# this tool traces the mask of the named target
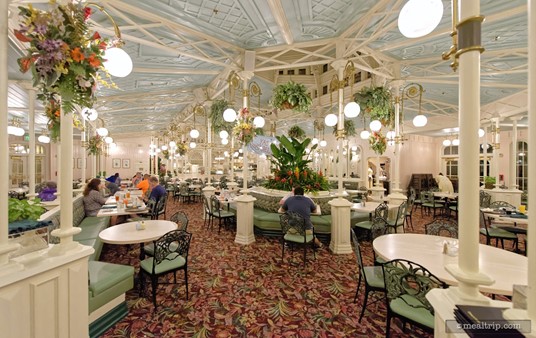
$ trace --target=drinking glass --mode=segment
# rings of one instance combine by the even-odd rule
[[[126,198],[129,199],[130,199],[131,195],[130,191],[127,191],[126,194]]]
[[[120,197],[117,193],[115,196],[116,203],[119,202],[120,198]]]
[[[526,211],[526,206],[524,205],[520,205],[519,208],[519,212],[524,214]]]

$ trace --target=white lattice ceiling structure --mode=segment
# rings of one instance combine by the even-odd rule
[[[358,69],[372,74],[372,78],[355,85],[354,92],[362,85],[388,84],[394,79],[420,83],[424,88],[423,111],[430,119],[424,132],[431,133],[444,127],[457,127],[458,76],[449,66],[450,62],[441,60],[441,53],[450,49],[451,1],[444,1],[444,15],[438,29],[423,38],[407,39],[400,34],[397,27],[397,19],[404,0],[114,0],[97,1],[114,17],[126,42],[125,49],[133,59],[134,71],[128,77],[115,80],[120,90],[101,89],[96,108],[113,136],[128,136],[144,134],[159,135],[173,122],[183,131],[189,130],[193,122],[193,106],[203,104],[208,108],[212,99],[228,97],[227,78],[231,71],[243,72],[247,53],[254,55],[253,78],[262,88],[261,108],[269,120],[276,120],[279,133],[297,123],[312,134],[314,118],[320,119],[330,110],[331,100],[325,89],[335,72],[329,65],[338,59],[352,60]],[[481,12],[485,17],[482,40],[486,51],[482,54],[481,89],[482,118],[484,122],[495,116],[510,116],[526,113],[527,97],[527,0],[500,1],[481,0]],[[27,122],[28,108],[26,89],[31,79],[19,73],[16,59],[22,55],[23,46],[14,38],[12,29],[18,26],[17,6],[33,3],[37,6],[45,6],[45,1],[11,0],[9,13],[10,49],[8,53],[9,87],[9,114]],[[312,116],[287,112],[274,113],[269,103],[273,85],[291,80],[305,84],[315,96]],[[113,35],[113,28],[107,17],[97,11],[91,17],[92,22],[101,35]],[[417,104],[409,102],[404,113],[405,119],[410,121],[417,113]],[[43,128],[47,120],[40,115],[36,120],[37,128]],[[350,88],[346,89],[346,99],[351,98]],[[415,132],[407,123],[406,132]],[[200,126],[204,118],[195,116]],[[250,104],[255,110],[257,105],[254,99]]]

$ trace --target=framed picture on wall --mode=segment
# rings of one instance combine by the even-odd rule
[[[126,169],[130,169],[130,160],[128,159],[123,159],[122,162],[122,168]]]
[[[113,158],[112,161],[112,168],[116,169],[121,168],[121,159],[117,158]]]

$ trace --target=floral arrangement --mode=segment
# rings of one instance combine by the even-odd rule
[[[252,141],[255,136],[255,127],[253,123],[253,118],[250,113],[247,107],[244,107],[239,110],[237,118],[236,124],[233,128],[233,134],[240,143],[247,145]]]
[[[185,155],[188,149],[186,143],[182,142],[178,142],[176,146],[177,147],[176,150],[178,154],[182,156]]]
[[[14,31],[16,38],[22,42],[29,43],[26,55],[18,59],[21,72],[25,73],[31,71],[33,78],[33,84],[39,91],[37,96],[44,104],[52,139],[56,140],[59,135],[60,105],[65,113],[73,112],[76,106],[91,108],[96,98],[95,95],[98,83],[111,87],[116,87],[112,82],[107,82],[99,76],[98,71],[105,71],[103,65],[103,55],[109,41],[100,37],[98,32],[90,33],[87,21],[91,14],[91,9],[78,2],[61,5],[51,0],[49,11],[44,11],[33,8],[31,4],[26,7],[19,7],[19,15],[22,19],[19,29]]]
[[[309,168],[307,164],[311,162],[310,157],[317,145],[311,146],[311,150],[308,155],[306,150],[312,139],[307,138],[302,142],[294,138],[288,138],[284,136],[278,136],[277,139],[280,143],[279,147],[274,144],[271,147],[273,158],[271,161],[274,167],[273,171],[273,178],[271,178],[264,184],[265,188],[290,191],[296,183],[302,186],[306,192],[315,192],[321,190],[329,190],[329,184],[321,171],[316,172]]]
[[[369,138],[369,143],[370,147],[376,154],[381,155],[385,152],[387,144],[386,137],[384,136],[379,132],[372,132]]]
[[[91,136],[87,142],[87,146],[86,146],[88,154],[91,155],[95,155],[97,156],[101,154],[103,149],[104,141],[102,137],[98,135],[94,135],[96,136]]]

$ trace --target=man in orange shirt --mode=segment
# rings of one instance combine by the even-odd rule
[[[146,174],[143,176],[143,180],[136,186],[137,188],[142,190],[142,194],[144,195],[146,194],[148,189],[149,189],[149,180],[150,175]]]

